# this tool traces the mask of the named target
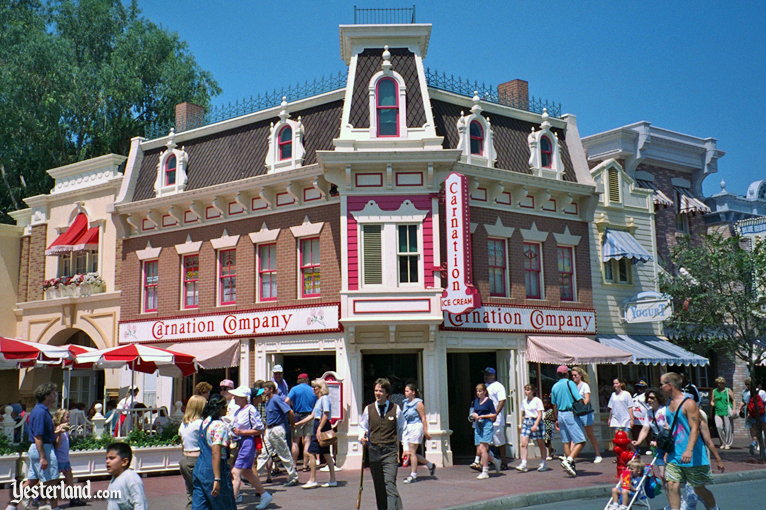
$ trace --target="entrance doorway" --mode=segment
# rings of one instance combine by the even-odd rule
[[[471,403],[475,397],[475,385],[483,381],[483,370],[487,367],[497,367],[497,356],[496,351],[463,353],[457,352],[447,354],[447,365],[449,413],[449,426],[452,431],[451,442],[454,464],[467,464],[473,461],[475,454],[472,425],[467,419],[469,409]]]
[[[362,405],[370,404],[374,399],[374,383],[377,378],[387,378],[391,382],[392,388],[391,400],[402,406],[404,399],[404,386],[409,383],[414,383],[421,389],[422,375],[420,369],[419,353],[373,354],[363,353],[362,363],[363,367],[363,382]]]
[[[336,358],[335,354],[321,354],[303,353],[301,354],[287,354],[283,356],[282,364],[284,371],[284,378],[291,389],[297,382],[297,376],[303,372],[309,375],[310,380],[321,377],[326,371],[336,371]]]

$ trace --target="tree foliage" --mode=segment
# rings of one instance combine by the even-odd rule
[[[661,279],[661,290],[673,297],[674,313],[667,325],[676,342],[693,349],[697,347],[719,350],[730,353],[746,363],[752,376],[756,366],[766,360],[763,340],[766,333],[766,290],[764,286],[766,265],[766,243],[757,243],[750,247],[747,241],[738,237],[726,238],[718,234],[711,234],[693,242],[687,238],[681,241],[671,252],[672,265],[678,270],[673,274],[665,273]]]
[[[206,107],[212,97],[221,91],[210,73],[200,68],[187,46],[178,36],[142,17],[134,1],[127,5],[120,0],[0,0],[0,164],[6,169],[0,187],[0,221],[9,221],[8,212],[24,206],[20,198],[49,192],[51,184],[47,169],[112,152],[127,155],[131,137],[142,136],[146,127],[153,122],[170,122],[174,117],[174,105],[187,100]]]

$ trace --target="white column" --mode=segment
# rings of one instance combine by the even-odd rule
[[[250,339],[242,339],[240,342],[240,353],[239,376],[239,384],[244,385],[251,386],[251,384],[255,379],[251,379],[249,358],[250,350]]]
[[[423,363],[423,381],[421,385],[423,393],[422,397],[426,404],[426,415],[428,422],[428,429],[432,439],[426,442],[426,457],[432,462],[439,466],[452,466],[452,454],[448,426],[449,406],[446,388],[448,387],[447,372],[446,349],[438,345],[435,334],[434,344],[429,342],[422,355]]]
[[[340,452],[346,451],[346,457],[343,468],[357,469],[361,466],[362,456],[361,445],[358,440],[358,430],[359,417],[363,408],[366,403],[361,401],[363,397],[362,355],[356,344],[352,343],[355,328],[348,328],[344,335],[345,355],[336,354],[337,370],[340,376],[344,378],[344,397],[347,413],[347,438],[345,447],[340,447]]]

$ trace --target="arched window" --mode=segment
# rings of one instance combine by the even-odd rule
[[[378,81],[376,92],[377,124],[377,136],[398,136],[399,132],[398,123],[399,119],[398,86],[395,80],[391,78],[384,78]]]
[[[175,155],[171,155],[167,160],[165,166],[165,185],[168,186],[175,185],[176,181],[176,174],[177,160]]]
[[[281,129],[278,139],[279,153],[279,159],[283,160],[291,158],[292,154],[292,129],[288,124]]]
[[[475,120],[470,123],[470,150],[472,155],[483,155],[484,136],[484,132],[483,128],[478,121]]]
[[[550,140],[547,136],[543,136],[540,140],[541,166],[541,167],[546,168],[551,168],[552,164],[552,145]]]

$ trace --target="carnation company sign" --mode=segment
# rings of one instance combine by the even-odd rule
[[[670,297],[660,293],[648,291],[640,293],[625,301],[624,306],[624,322],[631,323],[660,322],[669,319],[673,313]]]
[[[453,172],[445,180],[446,254],[447,286],[441,297],[441,309],[445,312],[460,314],[482,306],[479,292],[472,283],[470,221],[469,199],[467,178],[461,174]]]
[[[539,332],[562,333],[596,334],[596,318],[594,310],[575,309],[541,308],[521,306],[485,306],[463,314],[444,313],[444,329],[457,329],[514,332]]]
[[[246,337],[281,334],[312,333],[339,330],[339,305],[325,305],[313,307],[249,311],[226,314],[205,315],[140,321],[122,322],[119,326],[119,342],[126,343],[163,340],[167,341]]]

